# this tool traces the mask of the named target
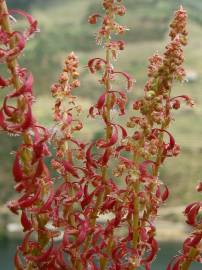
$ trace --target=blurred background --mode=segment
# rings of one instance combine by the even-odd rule
[[[181,155],[168,161],[161,169],[161,178],[170,188],[171,194],[169,199],[161,211],[161,217],[159,221],[159,238],[164,241],[171,240],[179,240],[183,238],[185,232],[190,229],[184,225],[183,209],[185,205],[200,198],[195,189],[196,183],[202,179],[202,142],[201,138],[202,132],[202,19],[202,0],[197,0],[124,0],[128,11],[126,16],[119,21],[130,29],[124,37],[127,42],[126,50],[120,56],[116,64],[122,70],[129,72],[137,81],[135,88],[129,95],[130,101],[143,94],[144,85],[147,79],[147,71],[148,57],[157,51],[161,53],[167,41],[168,26],[175,9],[181,4],[187,9],[189,17],[189,44],[185,51],[185,64],[188,82],[183,84],[176,84],[173,91],[173,95],[187,94],[192,96],[195,102],[194,108],[190,109],[184,106],[179,112],[175,113],[175,120],[170,131],[174,134],[177,143],[181,145]],[[39,21],[40,33],[30,40],[21,60],[21,65],[27,67],[33,72],[35,79],[35,92],[37,99],[34,108],[38,121],[50,128],[52,124],[51,116],[53,103],[50,91],[51,84],[55,82],[61,69],[64,57],[73,50],[79,57],[81,65],[81,88],[76,92],[81,98],[83,108],[86,112],[88,107],[95,102],[101,90],[97,83],[98,77],[90,75],[85,66],[90,56],[103,55],[102,49],[96,46],[94,37],[97,27],[87,24],[88,15],[101,10],[100,0],[18,0],[8,0],[8,7],[13,8],[21,8],[31,13]],[[7,228],[6,234],[13,237],[17,228],[16,220],[11,217],[5,207],[5,203],[15,196],[11,172],[12,156],[7,154],[16,149],[18,142],[18,138],[0,134],[1,145],[0,150],[0,234],[4,242],[0,244],[0,260],[5,257],[5,228]],[[102,130],[99,124],[89,120],[82,134],[85,139],[95,138]],[[16,242],[7,242],[7,252],[13,252]],[[5,263],[4,270],[11,269]],[[171,249],[167,244],[167,250],[165,254]],[[158,266],[158,270],[166,268],[164,267]],[[197,265],[190,269],[199,269]],[[20,26],[24,22],[18,21]],[[177,245],[172,249],[178,249]]]

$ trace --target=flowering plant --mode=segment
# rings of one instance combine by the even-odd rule
[[[174,81],[183,81],[185,77],[183,65],[183,47],[187,44],[186,11],[181,7],[176,12],[173,20],[170,25],[170,40],[163,55],[155,54],[149,59],[148,80],[145,86],[143,97],[133,102],[133,111],[125,125],[121,125],[114,117],[114,112],[121,118],[126,117],[127,92],[132,89],[135,81],[127,72],[119,71],[113,64],[125,47],[125,42],[118,38],[128,29],[117,22],[117,16],[124,16],[126,9],[122,0],[102,0],[104,15],[96,13],[89,17],[89,24],[96,24],[101,20],[101,25],[96,36],[96,42],[104,47],[105,56],[89,59],[87,66],[91,74],[100,74],[99,83],[103,90],[94,106],[89,108],[89,117],[102,120],[105,135],[91,142],[84,142],[78,138],[77,133],[84,127],[80,117],[82,107],[74,93],[79,85],[79,58],[72,52],[67,57],[57,83],[52,85],[51,90],[55,102],[53,113],[54,126],[51,131],[39,124],[31,112],[34,100],[33,91],[33,77],[30,71],[20,66],[18,61],[30,37],[38,31],[37,21],[30,15],[20,10],[7,10],[6,0],[0,0],[0,37],[1,43],[0,58],[8,77],[0,76],[0,88],[11,90],[4,98],[0,111],[0,126],[3,131],[21,136],[22,142],[16,151],[13,166],[13,173],[16,191],[21,194],[19,198],[10,202],[8,206],[13,213],[21,215],[22,228],[25,233],[22,243],[17,249],[15,257],[15,269],[66,270],[78,269],[95,270],[134,270],[143,267],[147,270],[151,269],[151,265],[158,251],[158,244],[155,238],[156,229],[155,224],[159,208],[169,196],[169,188],[160,180],[159,169],[168,157],[178,156],[180,149],[169,130],[173,117],[173,110],[179,110],[183,101],[189,106],[193,105],[191,98],[185,95],[173,96],[172,89]],[[202,233],[200,214],[201,202],[194,202],[185,209],[188,224],[194,227],[194,232],[185,240],[182,252],[167,266],[167,270],[187,270],[193,261],[202,262],[200,244]],[[28,21],[28,27],[24,32],[12,30],[10,22],[14,13],[22,16]],[[44,163],[47,156],[51,157],[51,168]],[[104,225],[100,220],[101,215],[107,215],[108,219]],[[50,152],[49,143],[55,149]],[[200,183],[197,191],[202,190]],[[117,83],[117,79],[121,80],[121,85]]]

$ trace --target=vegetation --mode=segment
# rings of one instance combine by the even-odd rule
[[[35,90],[38,98],[35,107],[36,114],[44,124],[50,123],[52,102],[49,95],[49,83],[54,81],[59,71],[62,60],[65,56],[67,51],[71,51],[73,47],[80,57],[82,69],[81,78],[84,83],[79,94],[83,97],[82,99],[84,110],[92,103],[100,90],[96,83],[96,79],[90,77],[85,65],[89,56],[93,53],[96,55],[100,54],[95,45],[92,38],[92,29],[85,22],[92,10],[97,9],[98,5],[89,0],[84,0],[68,1],[58,0],[57,3],[48,1],[36,1],[30,8],[34,16],[38,18],[41,31],[37,36],[37,38],[28,43],[28,46],[21,61],[32,70],[35,76]],[[188,11],[189,17],[190,40],[189,45],[186,50],[186,68],[188,71],[196,74],[196,78],[184,85],[184,89],[187,94],[191,93],[196,104],[193,111],[184,110],[178,113],[178,124],[173,126],[171,130],[182,147],[182,153],[180,157],[173,161],[169,161],[167,167],[162,169],[163,176],[167,179],[167,183],[171,190],[171,197],[166,205],[181,205],[187,202],[196,196],[194,189],[195,184],[201,176],[200,172],[202,155],[202,142],[200,138],[202,133],[202,129],[200,123],[202,117],[200,107],[202,103],[201,85],[202,81],[201,76],[201,66],[202,50],[195,50],[201,46],[202,24],[200,20],[202,7],[200,1],[194,0],[192,2],[188,1],[183,1]],[[137,1],[132,0],[127,2],[128,11],[124,19],[124,23],[131,29],[125,39],[129,41],[124,56],[120,55],[120,65],[134,76],[137,82],[134,90],[130,95],[131,99],[142,95],[143,86],[146,80],[144,73],[148,57],[157,50],[161,51],[167,29],[166,26],[169,20],[169,16],[177,5],[176,1],[145,0]],[[4,147],[0,149],[1,163],[1,176],[0,183],[1,189],[0,200],[2,203],[7,201],[7,198],[11,196],[12,188],[11,176],[9,172],[11,157],[7,157],[6,153],[10,151],[16,143],[16,138],[8,138],[1,134],[1,141]],[[83,130],[83,136],[87,138],[93,137],[95,133],[100,132],[100,127],[92,122],[89,127]],[[10,0],[9,4],[16,8],[24,8],[24,4],[32,3],[35,1],[16,1]],[[49,109],[44,110],[43,103],[46,103]],[[62,28],[64,33],[62,36],[58,30]],[[179,90],[178,84],[176,85],[176,94]],[[183,166],[175,166],[176,162]],[[80,16],[77,16],[78,9]],[[21,2],[23,6],[18,6]],[[41,7],[43,4],[43,11]]]
[[[38,30],[38,24],[34,17],[18,9],[8,11],[6,0],[2,0],[0,4],[1,44],[1,53],[2,73],[0,80],[3,101],[0,111],[0,128],[13,136],[19,136],[20,141],[14,154],[12,173],[15,183],[14,189],[20,195],[8,203],[8,208],[15,214],[21,216],[22,229],[25,234],[21,245],[17,248],[14,261],[16,270],[38,269],[42,270],[49,269],[60,270],[64,269],[121,270],[133,270],[143,268],[149,270],[158,252],[158,243],[156,239],[156,221],[160,208],[170,195],[167,184],[162,181],[160,172],[167,159],[178,157],[181,148],[176,142],[170,130],[170,126],[173,122],[174,112],[179,110],[184,103],[190,107],[194,104],[189,95],[173,92],[174,82],[184,82],[186,75],[184,67],[184,48],[187,44],[187,12],[182,6],[176,11],[169,29],[169,40],[162,54],[156,53],[150,57],[147,72],[147,79],[143,93],[128,106],[127,92],[133,88],[134,80],[130,73],[117,69],[115,63],[120,52],[125,49],[125,42],[121,39],[114,38],[127,32],[127,27],[119,22],[119,18],[125,15],[126,9],[122,0],[105,0],[101,1],[104,12],[94,13],[87,19],[90,24],[95,26],[101,19],[101,25],[96,34],[96,43],[105,49],[88,60],[87,69],[96,76],[97,88],[102,88],[95,103],[88,108],[88,116],[101,127],[89,140],[79,138],[87,117],[82,111],[81,101],[74,95],[75,89],[80,86],[79,59],[73,52],[66,57],[58,81],[52,85],[51,90],[54,99],[53,116],[55,123],[50,130],[40,124],[34,115],[32,109],[35,98],[33,94],[33,74],[19,64],[19,60],[29,40]],[[171,270],[188,270],[193,262],[201,262],[201,241],[202,237],[201,222],[201,200],[190,203],[185,209],[186,222],[194,229],[184,242],[182,251],[174,257],[166,269]],[[14,19],[9,13],[25,18],[28,25],[25,31],[13,30],[11,23]],[[160,22],[163,27],[162,17],[151,17],[148,30],[152,29],[152,22]],[[159,1],[145,1],[145,7],[161,6]],[[106,223],[100,223],[100,216],[111,214]],[[197,73],[187,74],[192,82],[197,79]],[[199,182],[196,188],[198,192],[202,192],[202,182]],[[161,30],[153,39],[162,37]],[[23,28],[22,20],[17,27]],[[127,1],[129,9],[133,2]],[[55,242],[62,235],[61,242]],[[124,229],[120,235],[120,228]]]

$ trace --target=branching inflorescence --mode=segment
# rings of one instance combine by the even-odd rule
[[[53,112],[54,127],[50,131],[38,124],[32,113],[32,106],[34,99],[32,91],[33,83],[33,76],[27,69],[20,67],[18,61],[30,36],[37,32],[37,23],[30,15],[16,9],[8,12],[5,0],[0,0],[1,45],[0,59],[8,71],[8,78],[0,77],[0,87],[12,90],[5,96],[0,112],[0,125],[2,130],[22,137],[22,142],[15,154],[13,169],[16,191],[21,194],[19,199],[10,202],[8,206],[13,213],[21,215],[21,221],[25,236],[15,255],[15,269],[20,270],[24,269],[73,270],[135,270],[143,267],[147,270],[151,269],[151,265],[158,252],[158,244],[155,238],[156,229],[155,224],[159,208],[169,196],[168,186],[160,180],[159,169],[168,157],[178,156],[180,149],[169,130],[173,118],[172,111],[179,109],[183,100],[189,107],[194,104],[187,95],[174,96],[171,91],[174,81],[183,81],[185,76],[183,65],[183,48],[187,42],[186,22],[187,18],[186,11],[180,6],[170,26],[170,41],[166,47],[163,56],[156,54],[149,59],[148,78],[142,98],[133,102],[133,110],[126,125],[121,125],[118,117],[125,119],[127,101],[127,92],[133,88],[134,80],[127,72],[120,71],[113,65],[119,54],[125,47],[125,42],[118,38],[128,29],[117,22],[117,16],[124,16],[126,9],[122,0],[102,0],[105,15],[95,13],[89,17],[89,24],[97,24],[101,19],[101,25],[96,37],[97,43],[104,46],[106,56],[89,59],[87,67],[91,73],[100,75],[99,83],[103,90],[96,103],[89,110],[89,117],[102,121],[104,128],[104,136],[91,142],[84,142],[78,139],[77,133],[83,128],[80,103],[74,93],[75,89],[80,86],[79,75],[79,60],[73,52],[68,55],[57,83],[52,85],[51,91],[55,101]],[[194,202],[186,208],[187,223],[194,227],[194,232],[184,243],[183,252],[168,265],[167,270],[186,270],[194,260],[200,262],[200,243],[202,236],[199,214],[202,202]],[[24,32],[13,31],[10,24],[11,14],[17,14],[26,18],[30,27]],[[52,143],[53,148],[51,162],[53,177],[45,163],[45,158],[51,155],[46,142]],[[102,221],[102,216],[107,216],[107,222]],[[202,189],[200,184],[198,190]]]

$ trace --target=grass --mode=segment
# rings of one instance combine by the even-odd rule
[[[201,179],[202,142],[201,138],[202,130],[202,93],[201,89],[202,81],[202,38],[202,22],[201,18],[202,4],[200,0],[185,0],[181,1],[169,0],[127,0],[128,13],[126,17],[120,19],[132,30],[124,37],[128,43],[127,47],[116,64],[118,69],[125,70],[133,75],[137,82],[135,88],[129,95],[130,101],[143,94],[144,85],[147,79],[146,72],[148,57],[157,51],[162,52],[167,41],[165,37],[167,33],[169,20],[175,7],[182,1],[188,9],[190,19],[189,26],[190,37],[189,44],[186,50],[186,69],[197,74],[196,81],[175,86],[173,95],[184,93],[190,94],[194,98],[196,105],[193,111],[184,107],[182,111],[175,114],[176,119],[171,129],[178,143],[182,146],[182,155],[170,161],[163,167],[161,177],[166,180],[171,189],[171,197],[167,205],[181,205],[198,198],[194,189],[197,181]],[[31,39],[25,52],[22,64],[32,70],[35,76],[35,91],[38,97],[34,109],[37,118],[45,125],[51,127],[51,117],[53,102],[50,93],[50,86],[56,79],[62,65],[63,60],[67,53],[73,50],[79,55],[81,63],[81,76],[82,86],[78,93],[81,97],[81,101],[85,112],[82,116],[83,120],[87,120],[87,109],[96,99],[101,89],[96,82],[98,77],[90,75],[85,67],[88,58],[97,55],[102,55],[102,50],[96,47],[93,37],[96,27],[89,26],[86,21],[90,13],[97,11],[99,1],[89,0],[77,0],[71,1],[59,0],[48,5],[49,1],[38,1],[32,8],[32,13],[39,21],[41,32],[35,39]],[[4,191],[0,196],[0,201],[4,202],[10,197],[13,184],[11,176],[9,172],[11,167],[11,157],[7,158],[7,153],[16,147],[16,139],[11,138],[1,135],[1,141],[5,148],[0,149],[0,155],[2,159],[0,186]],[[81,136],[87,139],[95,137],[101,130],[100,123],[89,119]]]

